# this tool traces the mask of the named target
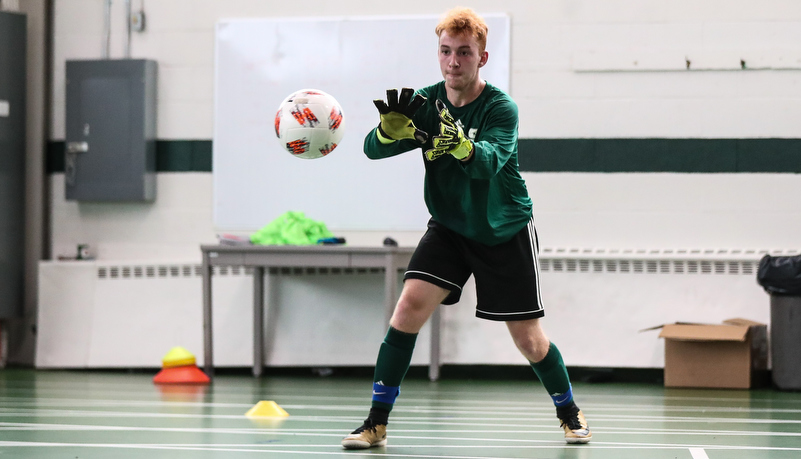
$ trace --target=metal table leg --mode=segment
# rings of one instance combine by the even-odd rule
[[[436,381],[439,379],[440,371],[440,346],[441,312],[441,307],[438,306],[433,313],[430,319],[431,332],[429,377],[430,381]]]
[[[204,371],[209,378],[213,378],[214,373],[213,356],[212,316],[212,287],[211,283],[212,271],[212,267],[209,262],[209,254],[204,251],[202,260],[203,308],[203,330],[204,352]]]
[[[264,358],[263,357],[264,341],[263,337],[264,321],[264,285],[265,267],[253,267],[253,347],[253,375],[258,378],[262,374]]]
[[[397,277],[398,267],[396,257],[394,253],[387,253],[385,256],[385,284],[384,288],[385,296],[384,302],[385,308],[385,323],[388,329],[389,325],[389,322],[394,312],[395,305],[398,299],[397,284]]]

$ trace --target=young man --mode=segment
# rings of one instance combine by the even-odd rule
[[[414,97],[412,89],[387,90],[388,101],[375,100],[382,122],[365,138],[364,151],[370,159],[386,158],[419,148],[423,151],[426,172],[424,197],[432,218],[409,264],[401,294],[390,322],[390,327],[378,355],[374,378],[372,408],[363,425],[342,440],[343,448],[358,449],[385,445],[388,418],[409,365],[418,333],[438,305],[456,303],[469,276],[474,275],[478,299],[476,317],[505,322],[518,349],[527,359],[553,400],[568,443],[586,443],[592,438],[585,418],[574,402],[568,374],[559,350],[547,338],[539,322],[544,313],[540,295],[537,253],[538,241],[532,218],[532,204],[518,169],[517,146],[518,108],[508,95],[480,78],[479,73],[488,60],[486,47],[487,27],[483,19],[470,9],[460,8],[449,11],[435,29],[439,39],[439,62],[444,81],[420,90]]]

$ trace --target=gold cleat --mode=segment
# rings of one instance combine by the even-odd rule
[[[363,425],[344,438],[341,443],[344,449],[365,449],[378,446],[383,446],[387,445],[386,426],[382,424],[374,425],[366,420]]]
[[[565,441],[570,444],[582,444],[587,443],[592,439],[592,434],[589,428],[586,420],[582,412],[576,408],[576,409],[570,412],[565,418],[560,418],[561,422],[561,427],[563,427],[565,432]]]

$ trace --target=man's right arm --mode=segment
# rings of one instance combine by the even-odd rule
[[[367,157],[371,159],[381,159],[391,157],[420,147],[420,144],[412,140],[400,140],[389,143],[383,143],[378,137],[378,128],[376,127],[366,135],[364,142],[364,152]]]
[[[386,91],[387,101],[377,99],[373,101],[380,114],[380,124],[366,136],[364,144],[364,152],[371,159],[379,159],[394,156],[413,149],[428,140],[428,134],[417,128],[412,120],[415,114],[426,101],[426,97],[420,94],[416,94],[412,88],[403,88],[400,92],[396,89],[390,89]]]

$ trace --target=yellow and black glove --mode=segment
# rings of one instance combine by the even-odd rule
[[[473,145],[471,141],[465,137],[462,127],[458,124],[444,104],[441,100],[436,100],[436,107],[439,113],[440,123],[440,133],[432,139],[433,148],[425,152],[426,158],[431,161],[437,159],[445,154],[449,154],[460,160],[468,157],[473,150]]]
[[[379,112],[381,120],[377,130],[378,140],[385,144],[404,139],[414,139],[423,144],[428,138],[428,134],[415,126],[411,119],[420,107],[426,102],[426,98],[420,94],[414,95],[414,90],[410,88],[402,88],[399,97],[397,89],[387,89],[387,103],[380,99],[373,101]]]

